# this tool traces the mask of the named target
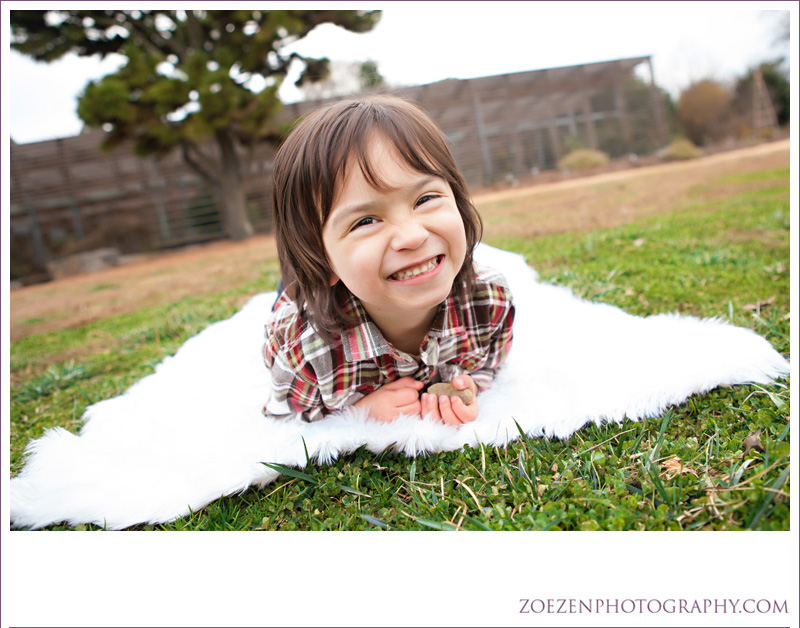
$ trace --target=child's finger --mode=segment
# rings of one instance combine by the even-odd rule
[[[417,414],[421,414],[421,408],[420,403],[417,399],[416,403],[410,403],[403,406],[397,408],[397,412],[400,414],[411,415]]]
[[[414,379],[410,377],[404,377],[384,385],[384,388],[399,389],[405,389],[409,388],[417,390],[421,389],[424,385],[424,383]]]
[[[393,398],[398,405],[404,405],[416,402],[419,402],[419,396],[418,391],[412,388],[401,388],[393,392]]]
[[[457,417],[453,411],[450,398],[445,395],[443,395],[438,398],[439,411],[441,415],[441,419],[444,423],[457,426],[461,424],[461,420]]]
[[[395,383],[399,387],[410,389],[414,391],[418,394],[421,389],[425,386],[425,383],[410,377],[404,377],[396,381]]]
[[[421,407],[421,415],[424,416],[429,414],[433,420],[441,420],[437,398],[433,395],[424,392],[420,399]]]
[[[473,401],[469,406],[463,403],[462,399],[456,396],[450,397],[453,412],[460,422],[463,423],[470,422],[476,419],[478,414],[478,406],[477,401]]]
[[[471,377],[467,375],[459,375],[450,382],[456,389],[460,390],[471,389],[473,393],[477,394],[477,387]]]

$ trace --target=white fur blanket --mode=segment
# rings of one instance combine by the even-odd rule
[[[716,319],[703,320],[672,314],[634,317],[615,307],[581,300],[568,289],[538,282],[536,273],[517,255],[480,245],[475,259],[505,273],[516,301],[515,339],[511,354],[491,389],[480,395],[481,416],[473,423],[456,428],[417,417],[400,417],[390,424],[382,424],[354,411],[344,411],[315,423],[268,420],[260,413],[268,391],[268,377],[260,355],[264,324],[275,294],[257,295],[234,317],[211,325],[124,394],[89,407],[79,436],[57,427],[29,444],[26,466],[11,482],[11,521],[13,526],[37,528],[64,521],[70,524],[91,523],[117,530],[139,523],[166,522],[188,514],[218,498],[273,481],[279,474],[261,462],[304,467],[307,449],[310,459],[323,463],[363,446],[376,453],[391,447],[410,456],[484,444],[504,445],[519,436],[515,420],[528,435],[566,437],[589,422],[635,420],[661,415],[666,408],[718,386],[752,382],[766,384],[789,373],[788,363],[760,335]]]

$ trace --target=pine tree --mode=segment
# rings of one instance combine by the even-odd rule
[[[372,30],[380,18],[380,11],[332,10],[270,10],[157,11],[88,10],[84,11],[11,11],[12,47],[40,61],[50,62],[72,52],[80,56],[120,54],[128,61],[118,72],[88,84],[79,100],[78,115],[87,125],[108,131],[103,146],[109,148],[131,139],[138,155],[164,154],[180,149],[186,162],[215,189],[224,214],[227,234],[238,241],[254,233],[245,209],[244,179],[252,149],[257,142],[276,141],[281,132],[274,119],[281,106],[278,91],[294,59],[306,64],[298,85],[327,77],[328,59],[311,59],[284,50],[321,23],[332,23],[356,33]],[[208,152],[207,146],[216,146],[215,155]]]

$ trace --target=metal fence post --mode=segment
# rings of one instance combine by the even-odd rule
[[[652,57],[648,56],[647,60],[650,72],[650,86],[652,106],[654,111],[658,140],[662,146],[666,144],[667,140],[666,135],[666,131],[664,127],[664,123],[661,99],[658,90],[654,77],[654,73],[652,61]]]
[[[480,100],[474,89],[471,88],[472,99],[478,137],[481,149],[484,169],[484,184],[494,180],[494,175],[492,162],[485,129]]]
[[[159,227],[159,234],[162,241],[167,241],[171,239],[172,235],[163,198],[161,191],[161,186],[157,179],[158,173],[156,166],[152,158],[146,158],[139,163],[147,163],[149,170],[149,176],[145,172],[143,178],[147,190],[153,199]]]
[[[73,226],[77,240],[82,240],[85,236],[81,213],[76,198],[72,177],[69,170],[71,165],[66,152],[66,146],[63,139],[56,139],[59,157],[59,167],[68,197]]]

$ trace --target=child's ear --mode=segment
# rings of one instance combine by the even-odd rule
[[[329,279],[329,286],[332,287],[339,281],[339,277],[332,271],[331,271]]]

